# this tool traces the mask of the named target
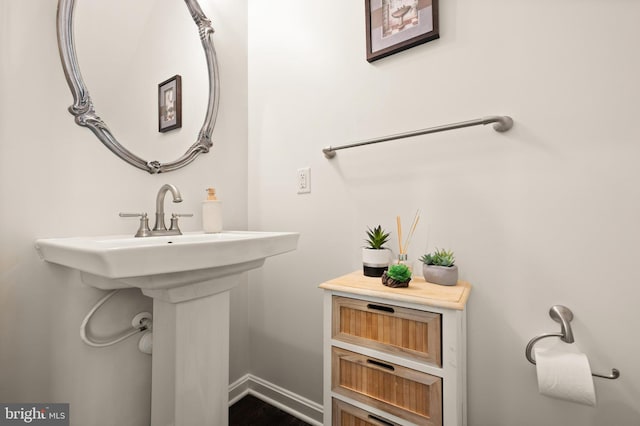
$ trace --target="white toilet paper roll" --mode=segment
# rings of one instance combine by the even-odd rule
[[[596,406],[596,398],[592,375],[588,359],[585,354],[579,352],[573,344],[562,344],[551,349],[534,348],[536,363],[539,392],[544,395],[592,406]]]

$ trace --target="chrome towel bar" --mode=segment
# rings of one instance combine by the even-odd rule
[[[525,355],[528,361],[535,365],[536,362],[532,355],[532,351],[535,343],[544,338],[551,337],[558,337],[563,341],[567,343],[574,343],[574,338],[570,323],[573,319],[573,312],[568,308],[561,305],[555,305],[550,308],[549,315],[555,321],[561,324],[561,329],[560,333],[544,333],[537,336],[530,340],[525,349]],[[619,369],[613,368],[610,375],[605,375],[593,373],[592,376],[610,379],[617,379],[620,375]]]
[[[434,127],[372,139],[335,147],[328,146],[322,150],[326,158],[330,159],[336,156],[336,151],[361,146],[421,135],[446,131],[468,127],[495,123],[492,128],[498,132],[505,132],[513,127],[513,121],[511,117],[507,116],[490,116],[483,118]]]

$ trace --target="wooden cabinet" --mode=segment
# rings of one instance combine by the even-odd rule
[[[462,282],[450,287],[435,285],[415,276],[407,288],[391,288],[383,286],[379,278],[364,277],[359,271],[324,283],[319,286],[325,290],[324,359],[324,388],[325,426],[389,426],[427,425],[432,426],[466,426],[466,327],[465,306],[470,290],[469,283]]]

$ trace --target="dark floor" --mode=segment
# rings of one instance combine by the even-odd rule
[[[247,395],[232,405],[229,409],[229,426],[309,426],[307,423],[285,412],[274,407],[251,395]]]

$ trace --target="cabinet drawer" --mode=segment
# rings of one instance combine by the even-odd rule
[[[441,367],[441,315],[439,314],[343,297],[333,296],[332,336],[334,339],[363,346],[393,354],[407,357]]]
[[[418,425],[442,425],[442,379],[438,377],[339,348],[332,346],[332,391],[377,408],[409,421]]]
[[[398,426],[398,424],[390,421],[382,417],[378,416],[334,398],[332,398],[333,404],[332,412],[333,414],[332,426]]]

